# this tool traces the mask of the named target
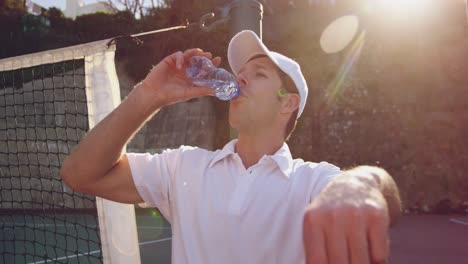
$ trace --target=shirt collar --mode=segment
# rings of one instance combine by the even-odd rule
[[[289,178],[293,168],[293,160],[288,145],[285,143],[283,143],[282,147],[273,155],[271,157],[276,163],[277,164],[279,168],[287,178]]]
[[[276,153],[272,155],[266,155],[261,159],[270,157],[276,164],[286,178],[289,178],[292,171],[293,164],[293,160],[288,145],[284,142],[282,146]],[[222,150],[217,153],[211,161],[208,166],[211,167],[216,163],[221,160],[235,153],[235,146],[237,142],[236,138],[225,145]]]
[[[224,146],[223,149],[216,153],[216,154],[209,164],[209,167],[211,167],[217,162],[225,158],[230,155],[231,155],[235,153],[235,146],[237,142],[237,139],[235,139],[231,141]]]

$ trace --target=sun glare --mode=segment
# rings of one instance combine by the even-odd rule
[[[424,8],[429,0],[381,0],[381,4],[383,8],[385,8],[389,11],[411,11],[411,12],[419,10]]]
[[[368,2],[371,6],[364,7],[367,11],[372,10],[378,10],[383,13],[389,15],[398,17],[403,16],[414,17],[421,16],[425,16],[430,11],[429,9],[433,6],[431,2],[434,0],[374,0],[369,2]]]
[[[339,18],[335,20],[326,27],[321,36],[320,41],[321,48],[327,53],[335,53],[341,51],[351,43],[357,33],[359,26],[359,21],[357,16],[352,15],[348,15]]]

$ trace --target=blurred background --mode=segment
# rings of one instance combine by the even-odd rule
[[[380,166],[388,170],[394,177],[400,189],[405,208],[411,210],[439,211],[443,208],[457,210],[462,202],[468,200],[468,140],[465,133],[468,129],[468,28],[465,0],[379,0],[263,0],[263,38],[268,47],[292,57],[300,63],[310,88],[310,94],[306,108],[289,143],[294,157],[312,161],[326,160],[343,168],[364,164]],[[222,17],[229,0],[120,0],[94,1],[0,0],[0,58],[4,58],[178,25],[196,24],[202,15],[211,12]],[[212,98],[202,98],[168,107],[155,116],[138,134],[127,147],[130,152],[155,152],[184,145],[192,145],[213,149],[221,148],[230,138],[232,133],[227,122],[227,104]],[[123,99],[134,85],[146,75],[152,65],[174,51],[195,47],[203,48],[224,59],[222,66],[229,69],[225,56],[230,33],[226,25],[222,25],[209,32],[203,32],[196,27],[140,37],[143,43],[127,38],[119,39],[116,55],[116,66]],[[338,50],[330,51],[320,39],[328,25],[344,16],[351,16],[358,21],[357,28],[350,29],[351,40]]]

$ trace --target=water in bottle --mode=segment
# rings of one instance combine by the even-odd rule
[[[221,68],[216,68],[208,58],[200,56],[195,56],[190,59],[190,63],[186,70],[186,76],[197,86],[209,87],[215,89],[215,94],[217,98],[227,101],[239,96],[240,92],[236,80],[235,76],[229,72]]]

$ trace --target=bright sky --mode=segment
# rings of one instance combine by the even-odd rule
[[[32,2],[34,2],[46,8],[55,7],[56,7],[62,10],[62,12],[65,8],[66,2],[65,0],[32,0]],[[84,3],[91,3],[96,2],[99,0],[83,0]]]
[[[55,7],[56,7],[64,11],[66,6],[66,0],[33,0],[31,1],[42,6],[46,8]],[[86,4],[93,3],[101,1],[107,2],[107,0],[81,0]],[[119,6],[118,1],[114,1],[114,3],[119,9],[120,4]],[[149,5],[148,1],[146,1],[145,6],[147,6]],[[156,1],[155,1],[156,3],[158,2]]]

